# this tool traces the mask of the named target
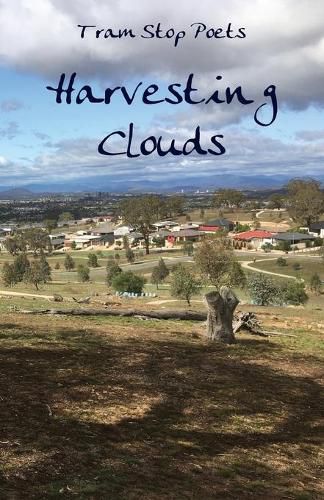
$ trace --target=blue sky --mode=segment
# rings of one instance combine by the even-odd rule
[[[60,0],[35,0],[32,5],[26,0],[15,0],[6,4],[0,2],[0,178],[2,186],[59,186],[76,189],[98,178],[98,187],[116,183],[143,182],[179,184],[179,179],[186,184],[200,177],[207,181],[215,175],[246,176],[264,176],[265,180],[282,175],[323,177],[324,143],[323,107],[324,103],[324,41],[321,21],[324,17],[324,4],[319,0],[314,0],[311,11],[304,0],[296,4],[291,0],[275,1],[270,4],[263,0],[242,1],[230,0],[219,9],[211,0],[202,1],[199,6],[191,0],[178,2],[176,6],[169,0],[154,8],[148,0],[144,0],[141,9],[129,0],[111,2],[78,0],[68,5]],[[145,84],[158,83],[162,95],[169,83],[185,82],[189,73],[193,71],[202,96],[215,88],[215,75],[222,74],[225,83],[235,88],[239,83],[259,103],[266,85],[276,84],[280,111],[276,120],[270,127],[258,127],[253,120],[254,107],[230,106],[144,105],[139,98],[129,107],[116,94],[110,105],[85,103],[81,105],[55,104],[55,94],[45,89],[47,85],[56,85],[62,71],[68,75],[77,70],[79,85],[89,84],[100,93],[106,86],[125,85],[132,90],[141,80]],[[162,135],[166,143],[173,138],[180,144],[191,138],[196,126],[200,124],[205,144],[211,135],[223,133],[226,154],[219,157],[159,157],[155,154],[138,160],[101,157],[97,151],[98,143],[109,133],[120,129],[126,131],[130,121],[136,125],[135,147],[149,135]],[[188,30],[187,38],[176,49],[166,40],[110,40],[80,39],[77,24],[82,23],[116,27],[132,26],[138,34],[144,25],[161,19],[165,26]],[[230,20],[234,26],[246,26],[247,40],[195,40],[188,35],[190,23],[206,18],[211,26],[225,26]],[[15,25],[21,26],[19,38],[15,34]]]

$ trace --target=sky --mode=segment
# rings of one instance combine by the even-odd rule
[[[155,2],[143,0],[139,3],[132,0],[11,0],[0,0],[0,189],[26,186],[38,190],[110,190],[145,186],[160,187],[199,186],[216,187],[217,182],[229,181],[231,185],[247,187],[254,177],[265,186],[291,177],[310,176],[324,180],[323,162],[324,156],[324,2],[320,0],[221,0],[186,0]],[[221,133],[226,153],[221,155],[160,156],[156,153],[129,159],[126,155],[104,156],[98,153],[98,145],[107,135],[122,130],[126,135],[125,140],[113,135],[108,146],[115,152],[124,150],[131,121],[134,125],[133,151],[138,152],[142,141],[150,136],[161,137],[165,147],[174,139],[179,148],[195,134],[196,127],[200,125],[202,147],[211,147],[210,138]],[[232,90],[240,85],[244,95],[253,100],[252,104],[244,106],[235,100],[230,104],[168,104],[144,105],[140,90],[153,83],[160,87],[156,95],[163,99],[168,95],[167,85],[180,82],[184,87],[190,73],[194,73],[195,99],[206,97],[218,89],[221,96],[228,85]],[[102,97],[106,88],[125,86],[131,94],[139,83],[143,83],[130,106],[118,92],[113,95],[109,104],[84,102],[76,105],[75,95],[83,85],[90,85],[95,95]],[[73,104],[55,103],[55,93],[47,90],[47,86],[56,87],[62,72],[68,79],[73,72],[77,72]],[[258,106],[267,103],[266,112],[259,115],[266,121],[271,114],[271,107],[263,92],[270,85],[275,85],[278,104],[278,118],[269,126],[263,127],[254,122],[253,115]],[[159,22],[162,36],[170,29],[184,34],[175,47],[175,38],[140,38],[145,25],[154,25],[155,31]],[[235,36],[244,27],[245,38],[209,38],[205,35],[222,27],[224,34],[230,22]],[[96,38],[95,29],[111,29],[115,33],[126,28],[133,31],[134,37]],[[83,39],[78,25],[93,25],[97,28],[88,28]],[[200,23],[201,32],[195,37],[198,24],[193,23]]]

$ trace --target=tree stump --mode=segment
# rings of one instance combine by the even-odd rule
[[[221,287],[219,292],[215,291],[207,293],[204,298],[208,309],[207,324],[207,338],[220,342],[228,344],[231,344],[235,342],[235,337],[233,331],[233,317],[234,311],[237,306],[239,301],[235,294],[226,286]]]

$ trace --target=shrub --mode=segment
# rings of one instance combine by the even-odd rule
[[[310,280],[310,287],[311,291],[317,294],[318,294],[321,292],[322,284],[320,277],[316,272],[315,274],[313,274]]]
[[[161,237],[157,237],[159,236],[155,237],[152,240],[153,243],[156,247],[161,248],[165,246],[165,238]]]
[[[88,282],[90,278],[90,272],[88,266],[81,264],[79,265],[78,266],[77,271],[78,277],[81,282]]]
[[[94,268],[99,267],[98,258],[96,254],[94,253],[89,253],[88,256],[88,263],[89,267],[93,267]]]
[[[279,257],[276,262],[276,263],[279,267],[283,267],[287,266],[287,260],[285,258],[281,257]]]
[[[107,271],[106,280],[108,285],[112,285],[112,281],[114,277],[122,272],[122,270],[114,260],[107,262]]]
[[[267,253],[271,252],[271,251],[274,247],[273,245],[268,242],[264,244],[261,247],[262,250]]]
[[[254,273],[249,276],[247,283],[247,287],[250,294],[251,298],[255,304],[263,306],[270,305],[278,305],[282,303],[282,292],[281,287],[274,282],[273,279],[264,274],[260,273]]]
[[[17,283],[16,278],[14,271],[13,265],[8,263],[9,262],[5,262],[3,265],[2,270],[2,281],[5,287],[13,286]]]
[[[314,245],[315,247],[322,246],[323,246],[323,238],[319,237],[318,237],[317,238],[316,237],[314,241]]]
[[[191,256],[193,255],[194,251],[194,247],[192,242],[190,241],[185,241],[183,245],[183,251],[184,255]]]
[[[129,248],[127,248],[126,251],[126,259],[128,262],[129,263],[133,263],[135,260],[135,255],[133,251]]]
[[[64,261],[64,266],[67,271],[71,271],[75,267],[75,263],[72,257],[68,254],[67,254]]]
[[[143,288],[145,284],[145,279],[141,276],[139,276],[130,271],[126,271],[128,272],[123,272],[116,274],[112,280],[112,285],[115,290],[119,292],[142,293]]]
[[[60,263],[58,262],[56,262],[54,268],[57,270],[61,269],[60,268]]]
[[[294,262],[292,266],[295,271],[298,271],[302,269],[302,267],[300,263],[296,262],[295,264]]]
[[[305,291],[305,286],[303,282],[297,281],[290,281],[283,287],[282,294],[282,299],[285,304],[294,305],[299,305],[304,304],[308,301],[308,297]]]
[[[279,241],[277,245],[277,249],[282,251],[287,252],[291,251],[291,245],[289,241]]]

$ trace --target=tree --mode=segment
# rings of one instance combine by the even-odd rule
[[[168,197],[165,204],[166,206],[166,211],[165,215],[171,217],[175,216],[180,215],[183,213],[185,204],[185,200],[183,196],[178,195],[175,195]]]
[[[190,241],[185,241],[182,248],[184,254],[188,256],[192,256],[194,252],[194,247],[192,242]]]
[[[163,209],[163,203],[160,197],[153,195],[143,195],[145,196],[134,197],[124,200],[120,203],[119,210],[120,215],[125,223],[131,225],[136,230],[140,232],[143,236],[146,254],[149,254],[149,246],[150,242],[149,239],[152,225],[159,217]]]
[[[72,257],[68,254],[67,254],[64,261],[64,266],[67,271],[70,271],[74,269],[75,267],[75,262]]]
[[[17,232],[14,236],[7,237],[4,243],[6,250],[12,255],[16,255],[20,252],[25,252],[26,250],[26,243],[23,237],[21,232]]]
[[[98,258],[96,254],[94,253],[89,253],[88,256],[88,266],[91,267],[95,268],[99,267]]]
[[[219,290],[221,286],[225,285],[230,287],[235,286],[241,286],[245,283],[244,273],[240,271],[240,266],[237,262],[232,248],[227,240],[222,237],[204,239],[197,247],[194,260],[201,274],[213,285]]]
[[[41,268],[42,274],[42,278],[44,283],[45,283],[51,280],[51,268],[49,264],[46,259],[45,254],[42,252],[40,256],[39,263]]]
[[[17,283],[15,273],[13,267],[13,265],[8,263],[9,262],[5,262],[3,265],[2,270],[2,281],[5,287],[13,286]]]
[[[245,198],[245,197],[241,191],[233,189],[221,189],[214,194],[213,205],[217,208],[237,208],[241,206]]]
[[[310,281],[310,290],[316,294],[317,295],[319,295],[321,291],[322,285],[322,283],[319,275],[317,274],[319,273],[314,273],[311,278]]]
[[[288,183],[287,188],[288,191],[287,206],[290,217],[299,224],[308,226],[318,220],[324,209],[324,196],[320,186],[320,182],[313,179],[304,180],[300,179],[293,179]]]
[[[123,241],[123,246],[125,250],[128,250],[130,248],[128,236],[126,235],[124,235],[122,239]]]
[[[71,249],[74,250],[76,249],[76,243],[77,242],[73,241],[71,243]]]
[[[46,219],[44,220],[44,224],[46,231],[50,234],[56,227],[57,229],[57,220],[55,219]]]
[[[79,280],[79,281],[84,282],[88,282],[90,279],[90,272],[88,266],[87,266],[83,264],[79,264],[77,268],[77,272]]]
[[[54,270],[59,270],[60,268],[60,263],[58,262],[56,262],[54,268],[56,269]]]
[[[36,260],[31,263],[29,268],[26,272],[24,276],[24,280],[26,283],[33,284],[38,291],[40,284],[46,283],[50,278],[49,272],[41,259],[40,260]]]
[[[74,220],[75,218],[72,212],[67,211],[62,213],[61,213],[59,217],[59,221],[62,222],[66,222]]]
[[[145,279],[141,276],[139,276],[130,271],[126,271],[128,272],[123,272],[116,274],[112,280],[112,285],[115,290],[119,292],[138,293],[142,293],[143,288],[145,284]]]
[[[13,262],[12,267],[13,265],[13,270],[15,277],[17,283],[23,281],[24,277],[24,275],[29,268],[30,267],[30,263],[25,253],[23,253],[17,256],[16,256]]]
[[[24,242],[27,249],[33,252],[35,256],[47,250],[49,253],[52,250],[51,243],[48,233],[42,229],[38,228],[31,228],[25,230],[21,232],[21,237]]]
[[[122,270],[117,263],[113,260],[108,260],[106,270],[107,270],[106,279],[108,285],[112,285],[112,282],[114,277],[122,272]]]
[[[282,290],[280,286],[275,283],[272,279],[266,275],[262,273],[254,273],[249,276],[247,283],[247,287],[252,300],[256,305],[264,306],[269,305],[280,305],[282,302]]]
[[[171,295],[181,299],[186,300],[189,306],[191,305],[190,301],[193,295],[197,294],[200,288],[201,284],[196,278],[186,267],[179,263],[172,274],[171,281]]]
[[[273,193],[269,198],[269,201],[268,208],[273,209],[280,209],[282,208],[284,204],[284,200],[282,195],[277,193]]]
[[[128,263],[133,263],[135,260],[135,255],[133,251],[129,248],[126,251],[125,256],[126,254],[126,259]]]
[[[151,283],[156,284],[157,288],[159,284],[163,282],[169,274],[169,270],[165,264],[163,258],[161,258],[157,266],[153,268],[152,274],[151,277]]]

